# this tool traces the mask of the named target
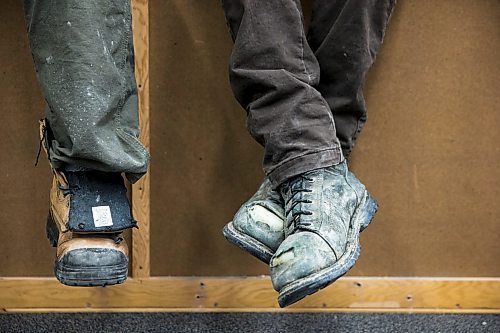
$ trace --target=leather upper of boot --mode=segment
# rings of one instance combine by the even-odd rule
[[[89,234],[78,234],[70,232],[60,233],[59,237],[56,257],[58,258],[71,254],[72,251],[84,249],[90,249],[113,250],[111,251],[107,251],[107,255],[112,255],[113,251],[119,256],[121,254],[128,257],[128,248],[126,243],[121,234],[109,234],[105,235]],[[116,258],[109,257],[110,262],[113,262]],[[100,264],[105,264],[101,262]]]
[[[266,177],[257,192],[245,203],[240,207],[233,220],[233,225],[236,229],[268,246],[271,250],[275,251],[284,239],[284,234],[285,218],[283,204],[280,194],[272,188],[271,183],[267,177]]]
[[[346,161],[334,166],[311,171],[291,179],[281,186],[280,191],[285,201],[286,219],[286,237],[272,258],[270,263],[273,286],[277,290],[290,283],[334,264],[344,254],[347,243],[347,237],[352,217],[361,200],[361,196],[364,186],[348,171]]]

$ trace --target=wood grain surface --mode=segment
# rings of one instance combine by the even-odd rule
[[[99,288],[68,287],[60,284],[54,279],[34,278],[30,279],[0,278],[0,308],[6,311],[25,309],[106,309],[107,311],[129,309],[198,310],[243,310],[263,311],[278,310],[277,296],[268,277],[232,278],[194,277],[190,278],[164,278],[130,279],[122,285]],[[329,310],[343,309],[361,311],[421,310],[430,312],[483,311],[500,312],[500,279],[496,278],[428,278],[385,278],[351,277],[340,279],[335,283],[321,291],[298,302],[288,309],[305,311],[318,309]]]
[[[150,147],[150,117],[149,84],[149,15],[148,0],[133,0],[132,5],[135,58],[136,64],[136,78],[139,95],[139,108],[140,140],[148,150]],[[132,185],[132,206],[134,218],[138,221],[138,229],[132,230],[132,270],[131,275],[136,278],[144,278],[150,276],[150,176],[149,172],[136,183]]]
[[[369,73],[365,89],[368,112],[368,121],[353,152],[350,167],[379,202],[380,208],[371,226],[361,236],[362,251],[359,261],[349,274],[357,276],[500,276],[500,205],[496,204],[500,195],[500,117],[499,106],[500,47],[500,2],[496,0],[473,1],[461,0],[399,0],[375,65]],[[245,127],[246,113],[234,99],[229,83],[227,68],[233,46],[219,1],[173,0],[169,1],[150,1],[151,45],[151,136],[152,148],[151,227],[151,260],[153,276],[210,276],[268,274],[268,267],[228,243],[221,235],[221,229],[258,187],[263,177],[261,169],[262,148],[252,140]],[[302,0],[308,9],[312,1]]]

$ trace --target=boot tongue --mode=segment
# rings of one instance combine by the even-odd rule
[[[119,173],[110,173],[95,171],[80,171],[78,172],[65,172],[69,184],[68,189],[70,197],[69,229],[75,232],[95,232],[104,231],[108,232],[121,230],[135,226],[135,222],[132,218],[130,208],[123,179]]]

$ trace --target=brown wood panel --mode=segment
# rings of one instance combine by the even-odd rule
[[[261,277],[241,278],[187,277],[189,278],[164,278],[130,279],[123,285],[111,286],[103,288],[68,287],[60,284],[54,279],[0,279],[0,309],[8,312],[12,311],[41,309],[60,311],[70,309],[83,309],[89,311],[120,311],[125,309],[139,311],[151,309],[159,310],[210,311],[278,311],[277,294],[272,288],[270,279]],[[281,311],[336,311],[340,310],[371,311],[398,311],[402,310],[447,312],[466,311],[483,311],[498,312],[500,307],[500,279],[473,278],[469,279],[446,278],[442,279],[374,278],[351,277],[339,279],[334,285],[304,299]]]
[[[27,38],[21,1],[13,0],[3,0],[0,5],[0,78],[0,110],[2,118],[0,122],[0,185],[0,261],[0,276],[25,275],[48,276],[52,275],[52,263],[54,254],[45,237],[45,225],[48,209],[48,191],[50,183],[50,173],[46,157],[41,155],[38,167],[34,167],[35,160],[39,144],[38,121],[43,115],[44,102],[37,84]]]
[[[222,226],[227,223],[242,202],[254,192],[263,175],[260,165],[261,149],[245,131],[245,112],[239,108],[231,94],[227,76],[227,64],[231,50],[231,42],[219,1],[182,1],[150,1],[151,123],[151,178],[151,275],[244,275],[267,274],[266,267],[255,260],[249,258],[226,243],[221,232]]]
[[[385,46],[368,80],[366,92],[369,111],[368,124],[353,155],[353,167],[381,203],[380,213],[373,225],[362,238],[364,250],[357,267],[351,272],[356,275],[453,276],[500,276],[500,207],[497,203],[500,192],[500,114],[497,109],[500,104],[499,84],[500,70],[500,1],[400,1],[389,31]]]
[[[380,201],[381,209],[372,226],[362,236],[363,251],[359,263],[350,273],[357,275],[448,276],[499,276],[500,205],[496,204],[500,189],[499,120],[500,34],[500,3],[495,0],[472,1],[460,0],[400,0],[398,4],[376,65],[370,73],[366,87],[369,121],[354,152],[351,167]],[[268,274],[267,267],[227,243],[221,235],[221,228],[257,187],[261,179],[261,149],[245,131],[245,114],[232,97],[227,78],[227,65],[231,49],[231,42],[218,1],[186,0],[154,1],[150,2],[151,27],[152,193],[152,275],[245,275]]]

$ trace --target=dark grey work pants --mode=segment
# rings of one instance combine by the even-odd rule
[[[75,171],[89,169],[111,172],[125,172],[130,181],[135,181],[146,172],[149,159],[149,154],[138,139],[138,103],[134,70],[133,48],[130,0],[24,0],[25,12],[30,44],[39,81],[47,103],[46,117],[49,125],[49,160],[54,167]]]
[[[252,136],[265,147],[264,169],[275,186],[292,177],[307,171],[337,164],[351,152],[356,138],[366,121],[366,110],[362,90],[367,72],[373,63],[382,42],[387,25],[396,0],[314,0],[312,17],[307,37],[304,30],[303,17],[300,0],[223,0],[223,5],[234,43],[230,64],[230,80],[235,96],[248,113],[247,126]]]

